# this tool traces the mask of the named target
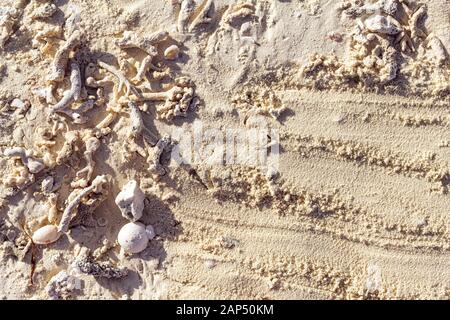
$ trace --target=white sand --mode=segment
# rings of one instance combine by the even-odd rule
[[[397,4],[397,10],[391,13],[402,35],[382,35],[364,28],[356,35],[354,27],[367,25],[367,19],[376,14],[386,17],[389,8],[381,7],[375,12],[356,6],[350,0],[347,7],[339,1],[299,0],[253,0],[251,5],[236,5],[234,1],[213,0],[204,24],[195,25],[204,6],[193,0],[195,9],[181,20],[177,0],[103,1],[53,1],[57,11],[48,18],[32,19],[47,2],[42,0],[5,1],[0,6],[0,35],[7,39],[0,53],[0,152],[12,147],[24,147],[45,163],[45,169],[33,175],[21,160],[0,157],[0,298],[131,299],[450,299],[449,189],[450,177],[449,91],[450,5],[449,1],[380,1]],[[164,151],[159,165],[157,150],[130,136],[131,122],[125,89],[114,94],[112,83],[106,84],[103,104],[94,87],[83,91],[73,108],[92,98],[97,104],[84,114],[88,122],[79,125],[62,113],[49,117],[48,111],[55,103],[38,97],[35,90],[49,87],[48,77],[55,54],[73,32],[72,26],[81,30],[81,44],[71,50],[63,82],[54,83],[54,96],[58,102],[70,87],[71,61],[80,65],[84,85],[88,62],[98,69],[95,79],[117,82],[117,78],[96,64],[100,60],[118,68],[139,92],[165,91],[177,84],[191,105],[185,117],[171,117],[176,105],[158,101],[138,102],[144,125],[159,138],[171,134],[182,129],[185,134],[200,124],[205,128],[249,130],[253,120],[260,119],[280,136],[279,175],[270,180],[266,170],[242,164],[209,166],[206,160],[180,166],[170,160],[170,152]],[[129,256],[121,254],[116,239],[120,228],[127,222],[113,200],[128,180],[137,179],[147,198],[141,223],[154,226],[156,236],[143,252]],[[101,145],[92,152],[93,168],[86,185],[99,175],[108,175],[106,190],[83,199],[68,232],[50,245],[35,245],[28,239],[40,226],[59,223],[70,193],[84,183],[75,174],[89,163],[84,153],[86,140],[96,136]],[[142,83],[132,79],[147,53],[137,48],[124,49],[114,44],[127,31],[141,38],[162,30],[170,36],[155,45],[159,51],[152,61],[164,71],[150,71]],[[76,273],[71,266],[82,248],[88,248],[94,260],[128,270],[128,275],[117,280]],[[48,194],[41,190],[42,180],[50,175],[60,187],[52,192],[57,202],[52,212]],[[164,50],[175,43],[182,49],[175,60],[164,59]],[[72,154],[57,162],[71,136],[76,137]],[[94,129],[109,114],[114,115],[109,131]],[[16,98],[32,105],[21,113],[12,102]],[[51,278],[64,270],[70,283],[59,280],[55,287]],[[11,18],[5,9],[21,2],[23,6]],[[414,24],[414,14],[418,9],[427,13]],[[176,79],[183,75],[192,80],[181,85]],[[45,38],[36,38],[40,30],[50,30]],[[204,142],[201,148],[218,149]]]

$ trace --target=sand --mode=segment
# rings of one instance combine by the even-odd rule
[[[160,0],[120,1],[45,0],[3,1],[0,8],[0,117],[0,298],[7,299],[450,299],[449,185],[450,181],[450,68],[450,4],[447,0],[397,1],[248,0],[176,1]],[[116,240],[120,229],[128,222],[114,200],[129,180],[136,180],[146,199],[140,223],[154,227],[154,237],[140,253],[127,254]],[[239,148],[227,155],[223,143],[228,131],[237,140],[257,128],[263,143],[248,153]],[[36,244],[33,235],[41,226],[61,227],[63,216],[69,222],[50,244]],[[73,210],[65,210],[74,198],[103,174],[105,180],[98,189],[88,191]],[[176,162],[176,151],[188,146],[196,152],[182,155],[191,163]],[[22,159],[7,152],[16,146],[27,154]],[[245,161],[260,153],[264,162]],[[145,60],[152,62],[140,76]]]

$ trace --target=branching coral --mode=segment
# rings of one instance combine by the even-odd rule
[[[149,154],[147,160],[148,165],[149,163],[149,172],[156,175],[161,176],[159,175],[164,175],[166,172],[160,161],[161,161],[161,157],[165,149],[170,146],[171,142],[171,140],[170,136],[163,136],[157,143],[154,147],[150,148],[149,149]]]
[[[225,24],[231,25],[235,24],[238,20],[253,16],[255,12],[255,5],[249,2],[245,3],[246,2],[239,2],[241,3],[234,4],[229,6],[226,12],[225,12],[221,21],[221,25],[223,26]]]
[[[79,189],[75,190],[69,195],[68,200],[68,204],[65,209],[62,216],[61,220],[58,226],[58,232],[66,233],[72,220],[76,214],[76,210],[78,206],[82,203],[83,199],[93,193],[101,194],[105,192],[105,186],[108,182],[107,175],[99,175],[92,181],[91,185],[80,190]]]
[[[141,94],[137,91],[137,90],[130,82],[122,73],[122,72],[115,67],[108,64],[102,61],[98,61],[99,66],[112,74],[119,80],[119,84],[118,84],[116,89],[115,90],[115,101],[119,100],[118,99],[118,95],[122,92],[125,86],[126,91],[125,92],[125,97],[127,97],[132,93],[138,96]]]
[[[80,135],[78,131],[70,131],[64,134],[65,141],[62,147],[58,152],[57,154],[56,163],[59,165],[63,164],[66,161],[71,157],[75,150],[75,143],[80,139]]]
[[[144,51],[151,56],[157,54],[155,45],[160,42],[168,38],[168,32],[164,31],[157,31],[146,37],[138,37],[135,33],[130,31],[126,31],[121,39],[115,41],[116,45],[122,49],[133,48],[138,48]]]
[[[180,0],[180,7],[177,20],[177,30],[181,33],[192,32],[199,28],[199,26],[212,22],[210,15],[213,8],[214,4],[213,0],[204,0],[202,4],[197,7],[195,0]]]
[[[178,16],[177,23],[178,32],[182,33],[186,32],[188,28],[188,24],[189,20],[195,9],[196,5],[194,0],[182,0]]]
[[[82,83],[80,69],[77,63],[71,63],[71,73],[70,77],[71,85],[70,89],[64,92],[63,97],[58,103],[50,108],[50,113],[61,112],[68,112],[67,110],[69,109],[72,103],[79,100],[81,95]]]
[[[129,108],[131,124],[130,132],[129,137],[132,139],[136,139],[142,136],[149,144],[154,145],[157,143],[157,138],[145,125],[141,113],[138,106],[133,101],[128,103]]]
[[[165,105],[157,107],[158,118],[160,118],[169,120],[176,116],[186,116],[195,92],[192,81],[186,77],[180,77],[175,80],[175,86],[166,91],[160,92],[146,92],[142,93],[138,96],[134,95],[130,95],[129,97],[122,97],[119,99],[119,103],[125,103],[128,101],[136,102],[149,101],[165,101]]]
[[[45,24],[40,26],[37,32],[33,38],[32,43],[33,47],[38,48],[43,55],[50,55],[55,42],[62,34],[62,30],[61,26],[49,25]]]
[[[85,149],[84,156],[86,161],[86,165],[83,169],[79,170],[76,174],[76,180],[70,185],[75,188],[80,187],[85,187],[88,183],[91,178],[94,171],[95,162],[93,158],[93,155],[97,150],[100,146],[100,140],[93,136],[89,135],[83,139],[85,145]]]
[[[48,77],[49,81],[57,82],[61,82],[64,78],[64,76],[68,60],[69,60],[70,54],[81,42],[82,33],[78,30],[75,30],[70,36],[64,44],[64,45],[60,47],[55,56],[50,69],[50,73]]]
[[[411,37],[414,42],[416,42],[421,38],[425,38],[426,34],[421,30],[420,25],[420,21],[425,17],[427,10],[426,6],[425,5],[421,5],[411,16],[410,18],[409,25],[411,32]]]
[[[3,48],[6,43],[13,32],[14,26],[16,23],[21,13],[19,9],[8,7],[0,7],[0,49]]]
[[[211,23],[212,19],[209,15],[210,15],[213,8],[214,4],[213,0],[205,0],[198,14],[193,20],[188,29],[189,32],[192,32],[196,30],[201,25]]]
[[[87,100],[75,109],[69,108],[63,109],[58,112],[63,113],[70,117],[75,124],[83,124],[89,121],[89,120],[90,119],[83,114],[94,108],[95,104],[95,100]]]
[[[138,48],[142,50],[148,54],[141,63],[135,78],[134,79],[135,82],[139,82],[143,80],[146,72],[151,68],[158,71],[161,70],[153,64],[153,59],[157,56],[158,52],[156,47],[158,43],[168,38],[168,32],[164,31],[158,31],[153,33],[147,37],[139,37],[134,33],[127,30],[124,34],[122,39],[116,40],[116,45],[123,49],[134,48]]]

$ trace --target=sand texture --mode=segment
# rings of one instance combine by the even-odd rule
[[[91,0],[2,0],[0,4],[0,299],[450,299],[450,0],[328,0]],[[268,130],[260,150],[279,150],[272,162],[259,165],[244,160],[252,156],[239,149],[232,156],[241,160],[229,162],[220,149],[228,129],[242,137],[260,124]],[[194,156],[181,164],[173,156],[183,143],[194,144]],[[213,131],[221,137],[213,143],[204,133]]]

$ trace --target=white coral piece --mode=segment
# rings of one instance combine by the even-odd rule
[[[15,148],[10,148],[5,150],[4,153],[5,156],[13,158],[20,158],[23,164],[27,167],[31,174],[32,173],[37,173],[44,169],[45,167],[44,163],[40,160],[33,157],[33,152],[20,147],[13,147]]]
[[[138,220],[142,217],[142,213],[144,208],[144,203],[145,195],[140,188],[138,183],[136,180],[132,180],[123,186],[122,191],[116,196],[115,201],[121,212],[123,217],[133,222]]]
[[[69,196],[69,202],[63,213],[61,220],[58,226],[58,232],[64,233],[68,231],[70,223],[74,217],[74,212],[83,199],[91,193],[102,193],[105,186],[108,182],[107,175],[99,175],[92,181],[91,185],[81,190],[74,190]]]
[[[75,30],[64,44],[64,45],[60,47],[55,56],[50,69],[50,73],[48,77],[49,81],[57,82],[61,82],[64,78],[65,71],[67,63],[69,59],[70,53],[80,44],[82,35],[79,30]]]

